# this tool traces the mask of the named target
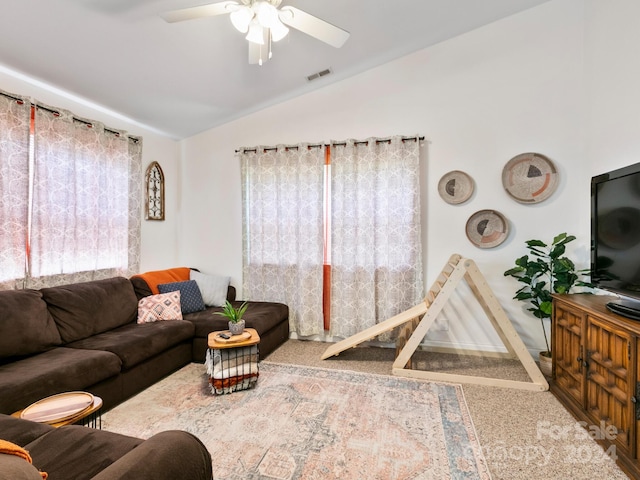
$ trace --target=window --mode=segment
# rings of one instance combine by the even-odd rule
[[[1,218],[3,230],[7,230],[9,223],[20,233],[12,238],[11,246],[2,244],[1,258],[13,267],[0,273],[0,283],[36,288],[59,283],[67,283],[119,275],[127,276],[137,271],[139,260],[140,203],[141,199],[141,140],[128,138],[123,132],[109,130],[99,123],[77,119],[71,113],[42,106],[28,105],[27,100],[17,101],[0,95],[0,110],[15,109],[21,102],[20,116],[24,117],[25,105],[27,110],[27,156],[25,161],[23,152],[5,155],[2,146],[13,143],[11,133],[0,138],[0,159],[3,175],[3,204],[5,204],[4,175],[8,169],[11,178],[20,180],[20,191],[12,194],[9,207],[2,210],[12,213]],[[20,120],[12,135],[21,138],[24,134],[24,120]],[[0,114],[0,130],[9,123]],[[11,163],[20,168],[8,168]]]
[[[27,229],[28,225],[29,165],[29,132],[30,106],[24,102],[17,102],[15,99],[0,95],[0,287],[7,288],[15,288],[13,280],[23,278],[26,264],[26,252],[25,243],[28,233]]]
[[[241,149],[244,211],[244,295],[260,300],[281,301],[289,305],[291,330],[301,336],[322,335],[327,331],[332,335],[346,337],[415,305],[423,296],[420,225],[419,148],[416,139],[394,137],[390,139],[373,139],[363,142],[349,141],[341,144]]]

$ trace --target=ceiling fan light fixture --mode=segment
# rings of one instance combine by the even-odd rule
[[[282,22],[289,22],[293,20],[294,15],[293,11],[292,11],[288,9],[282,9],[278,11],[279,20]]]
[[[167,22],[171,23],[205,17],[211,17],[230,13],[230,19],[235,28],[245,35],[249,48],[249,64],[261,64],[272,57],[272,42],[278,41],[287,36],[290,27],[336,48],[342,47],[349,37],[349,32],[327,22],[300,9],[290,6],[281,7],[282,0],[219,0],[214,3],[170,11],[161,15]]]
[[[270,28],[277,22],[280,22],[278,15],[278,10],[272,5],[266,1],[256,1],[251,9],[255,12],[256,17],[258,21],[263,27]]]
[[[262,26],[255,20],[250,23],[247,36],[245,38],[250,42],[255,43],[261,45],[265,45],[264,36],[264,30]]]
[[[250,7],[246,6],[241,6],[235,10],[230,13],[230,19],[233,25],[236,29],[242,33],[247,33],[249,29],[250,24],[254,17],[254,12]]]
[[[286,27],[283,23],[278,20],[278,22],[274,26],[270,27],[271,36],[272,40],[276,42],[286,37],[289,32],[289,28]]]

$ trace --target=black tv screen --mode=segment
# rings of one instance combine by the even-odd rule
[[[640,163],[593,177],[591,184],[591,281],[599,288],[621,295],[622,298],[607,305],[611,310],[629,317],[640,319]]]

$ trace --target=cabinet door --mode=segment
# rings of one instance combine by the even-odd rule
[[[632,395],[632,382],[630,369],[631,347],[631,337],[629,333],[623,330],[617,329],[596,318],[589,316],[587,320],[588,327],[587,336],[588,367],[587,378],[587,411],[593,420],[595,428],[604,433],[608,432],[609,440],[614,439],[617,446],[625,451],[629,451],[631,435],[632,417],[631,399]]]
[[[552,346],[555,376],[554,374],[554,382],[582,408],[585,400],[584,378],[585,374],[583,367],[585,360],[583,341],[583,334],[585,322],[585,315],[582,310],[572,308],[562,303],[554,302],[553,331]]]
[[[635,456],[636,459],[640,459],[640,393],[640,341],[638,341],[638,337],[636,337],[636,358],[635,356],[636,369],[635,390],[633,400],[631,407],[633,409],[632,414],[635,424],[635,438],[634,442],[636,451]]]

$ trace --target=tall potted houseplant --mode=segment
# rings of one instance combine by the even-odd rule
[[[227,300],[221,312],[214,312],[214,314],[220,315],[226,317],[228,321],[228,325],[231,335],[239,335],[243,333],[245,325],[245,322],[242,317],[246,311],[248,306],[247,302],[243,302],[237,309]]]
[[[504,272],[504,276],[510,276],[517,279],[523,285],[516,292],[514,299],[529,302],[529,311],[540,320],[547,350],[540,352],[540,361],[541,369],[546,375],[551,375],[551,349],[545,326],[545,319],[550,319],[552,314],[552,293],[569,293],[574,286],[592,287],[590,283],[580,280],[582,276],[589,273],[589,269],[576,270],[574,262],[565,256],[566,244],[572,242],[577,237],[561,233],[553,238],[551,245],[536,239],[525,242],[530,253],[515,260],[515,266]]]

